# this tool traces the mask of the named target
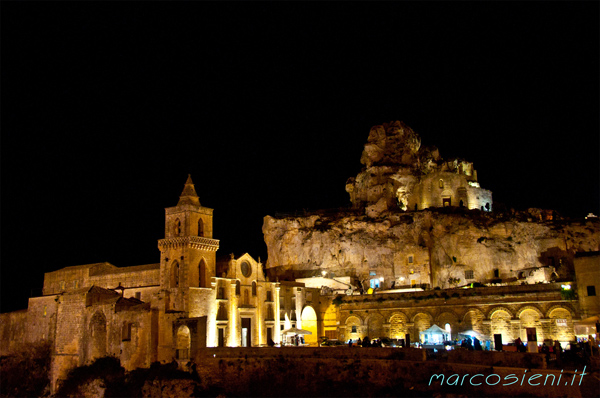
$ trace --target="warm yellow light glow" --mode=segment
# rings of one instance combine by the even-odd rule
[[[287,312],[285,315],[284,326],[284,330],[290,329],[292,327],[291,322],[289,318]]]

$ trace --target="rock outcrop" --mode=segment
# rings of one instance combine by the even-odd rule
[[[535,209],[519,213],[492,213],[491,192],[480,188],[472,163],[457,159],[444,161],[436,148],[422,148],[419,136],[402,122],[392,122],[371,128],[360,162],[366,167],[355,177],[348,180],[346,190],[350,195],[353,208],[343,211],[323,211],[298,217],[264,217],[263,231],[268,250],[268,267],[280,275],[305,277],[318,274],[324,270],[337,276],[351,276],[360,288],[376,285],[385,288],[423,284],[433,287],[453,287],[475,282],[488,283],[529,283],[572,276],[574,252],[599,250],[599,219],[573,221],[557,220],[552,212]]]
[[[462,206],[471,209],[491,210],[491,192],[480,188],[477,179],[477,174],[472,163],[459,159],[443,160],[437,148],[422,147],[420,136],[402,122],[396,121],[377,126],[371,129],[361,157],[361,162],[365,167],[357,176],[349,179],[346,184],[346,189],[354,206],[360,208],[364,207],[368,216],[376,217],[387,211],[424,209],[429,207]]]
[[[567,222],[563,220],[539,221],[526,212],[509,215],[501,215],[458,209],[439,209],[414,212],[389,214],[384,218],[372,219],[365,215],[347,214],[315,214],[302,217],[264,217],[263,231],[268,250],[268,268],[276,267],[279,274],[292,272],[295,277],[305,277],[319,274],[323,270],[338,276],[353,276],[357,286],[365,287],[365,281],[383,278],[382,287],[387,288],[413,284],[428,284],[432,287],[448,288],[473,282],[490,283],[499,282],[525,283],[531,272],[541,267],[553,267],[557,273],[552,278],[568,279],[572,277],[574,253],[581,251],[597,251],[600,246],[600,222],[596,219]]]

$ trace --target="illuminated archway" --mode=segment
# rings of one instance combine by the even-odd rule
[[[317,316],[315,310],[310,306],[306,306],[302,311],[301,315],[301,319],[302,329],[309,331],[313,334],[304,336],[305,342],[311,345],[317,345],[318,339],[317,320]]]
[[[391,317],[389,322],[390,324],[390,337],[394,339],[404,339],[407,332],[407,318],[405,314],[401,313],[395,313]]]
[[[177,332],[176,349],[176,359],[190,359],[190,352],[191,340],[190,331],[188,327],[183,325],[178,328]]]
[[[508,312],[503,309],[493,310],[491,317],[491,335],[500,334],[502,335],[502,340],[503,344],[508,343],[513,341],[513,338],[511,324],[511,316]]]

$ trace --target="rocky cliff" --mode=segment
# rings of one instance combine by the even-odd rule
[[[387,288],[414,283],[444,288],[463,285],[470,282],[495,283],[505,282],[522,283],[539,267],[555,267],[556,274],[552,278],[568,279],[572,277],[574,253],[580,251],[594,251],[600,248],[599,219],[569,221],[563,220],[540,221],[540,212],[532,210],[520,213],[500,214],[453,208],[410,212],[387,213],[385,217],[375,219],[352,212],[318,212],[307,216],[264,217],[263,231],[268,250],[268,268],[277,268],[277,274],[293,273],[294,277],[315,275],[324,271],[337,276],[348,275],[353,276],[358,287],[373,278],[383,278],[382,287]]]
[[[418,135],[402,122],[396,121],[372,127],[360,159],[364,167],[356,177],[350,178],[345,186],[354,208],[335,211],[322,211],[300,216],[264,217],[263,232],[268,251],[267,268],[271,269],[271,274],[288,277],[305,277],[327,272],[329,276],[353,276],[357,287],[378,286],[385,288],[425,284],[431,287],[453,287],[475,282],[488,283],[532,283],[551,280],[572,278],[574,252],[599,250],[599,219],[569,221],[557,219],[555,212],[532,209],[525,212],[491,213],[491,192],[480,188],[473,164],[459,159],[443,160],[436,148],[424,148]]]

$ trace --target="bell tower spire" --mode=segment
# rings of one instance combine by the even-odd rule
[[[195,206],[200,206],[199,198],[196,192],[194,185],[192,181],[191,174],[188,174],[188,177],[185,183],[184,188],[181,195],[177,206],[188,204]]]
[[[161,287],[165,292],[167,310],[174,311],[187,311],[189,303],[188,290],[192,288],[211,288],[211,278],[215,276],[216,258],[216,252],[219,247],[219,241],[213,238],[213,209],[201,206],[191,177],[189,174],[176,207],[165,208],[165,238],[158,241],[158,245],[161,252]]]

